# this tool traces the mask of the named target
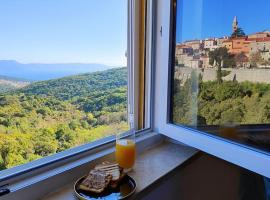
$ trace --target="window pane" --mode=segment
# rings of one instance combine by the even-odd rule
[[[270,132],[265,130],[250,133],[255,128],[261,127],[265,128],[269,127],[270,121],[270,26],[269,22],[270,18],[268,9],[270,5],[269,0],[250,1],[247,4],[245,0],[219,0],[215,1],[207,0],[177,0],[174,12],[175,12],[172,50],[173,70],[172,79],[171,120],[175,123],[202,129],[217,135],[266,150],[270,152]],[[242,131],[242,127],[248,127],[247,131]]]
[[[63,0],[31,0],[19,1],[11,0],[1,2],[0,13],[0,25],[1,29],[0,38],[0,170],[12,167],[80,145],[129,129],[127,122],[127,64],[125,55],[127,43],[127,0],[106,1],[94,0],[73,0],[69,1]]]

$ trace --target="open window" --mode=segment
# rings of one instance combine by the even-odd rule
[[[157,28],[158,33],[156,53],[155,102],[155,127],[160,132],[179,141],[266,176],[269,175],[269,170],[263,167],[270,162],[269,151],[270,138],[269,121],[269,100],[270,84],[268,76],[270,64],[263,59],[264,55],[263,51],[264,43],[270,44],[270,36],[269,27],[264,17],[268,11],[266,9],[268,2],[262,0],[259,7],[251,6],[253,2],[246,5],[242,0],[230,2],[221,0],[213,2],[204,1],[175,0],[171,1],[161,2],[158,12],[163,13],[158,17]],[[252,8],[256,20],[251,19],[248,10]]]

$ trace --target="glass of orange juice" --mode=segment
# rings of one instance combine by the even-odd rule
[[[135,132],[131,125],[130,130],[130,131],[129,131],[125,133],[120,133],[116,135],[116,149],[115,153],[116,161],[119,165],[120,167],[124,168],[125,171],[131,171],[135,163],[136,150],[135,139]]]

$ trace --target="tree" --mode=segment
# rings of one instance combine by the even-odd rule
[[[236,74],[234,74],[233,81],[233,82],[237,82]]]
[[[35,154],[42,156],[42,157],[47,156],[56,152],[58,146],[57,141],[55,137],[55,135],[53,131],[49,129],[42,129],[33,134],[33,139]]]
[[[200,92],[202,85],[203,81],[203,77],[202,73],[199,73],[198,78],[199,92]]]
[[[11,134],[2,134],[1,132],[0,137],[0,170],[8,168],[25,163],[26,163],[29,157],[29,156],[33,154],[33,146],[31,142],[30,136],[26,134],[17,134],[19,133]]]
[[[58,147],[57,152],[59,152],[70,148],[74,146],[75,144],[76,135],[75,132],[73,132],[67,127],[63,125],[61,125],[57,131],[55,133],[56,138],[58,141]]]
[[[239,67],[244,67],[244,63],[247,63],[248,61],[248,57],[242,52],[239,54],[235,55],[234,59],[235,59],[236,66]]]
[[[220,83],[222,82],[222,72],[221,68],[224,67],[234,67],[235,63],[234,64],[233,56],[229,53],[227,48],[225,47],[221,47],[214,50],[215,51],[210,51],[209,54],[209,64],[213,66],[217,67],[217,82]]]
[[[217,81],[220,85],[223,81],[222,78],[222,73],[221,66],[218,66],[218,68],[216,74]]]
[[[231,34],[231,38],[234,38],[241,37],[245,36],[245,34],[242,28],[238,28]]]
[[[251,67],[257,67],[258,65],[259,63],[259,65],[264,63],[264,61],[262,57],[260,52],[255,52],[257,53],[252,53],[250,56],[250,63]]]
[[[225,47],[221,47],[214,50],[215,51],[210,51],[209,54],[209,64],[216,67],[220,66],[223,67],[234,67],[235,65],[235,63],[233,55],[229,53],[227,48]]]

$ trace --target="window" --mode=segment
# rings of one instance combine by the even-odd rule
[[[259,131],[246,130],[242,132],[242,127],[247,127],[249,124],[250,129],[261,127],[268,129],[270,122],[270,82],[266,75],[270,75],[270,70],[261,68],[270,68],[270,63],[264,61],[264,58],[258,46],[254,46],[254,42],[270,40],[270,36],[267,33],[263,38],[257,33],[255,40],[254,33],[263,31],[269,33],[262,26],[270,29],[264,17],[268,11],[262,7],[252,8],[253,14],[260,23],[250,22],[248,11],[251,7],[240,0],[233,3],[221,0],[213,2],[203,1],[200,5],[197,1],[179,0],[176,3],[175,15],[174,44],[172,52],[176,49],[178,50],[184,46],[192,40],[199,40],[202,45],[198,52],[193,51],[193,55],[188,55],[184,53],[171,55],[173,59],[178,61],[177,65],[172,62],[172,81],[171,112],[170,119],[174,124],[179,124],[206,131],[213,134],[248,145],[252,146],[270,153],[270,134],[269,130]],[[203,46],[204,42],[210,38],[214,40],[219,44],[215,49],[209,49]],[[230,48],[223,47],[230,41],[235,42],[237,45]],[[260,5],[270,5],[267,0],[261,0]],[[203,65],[193,62],[194,59],[201,60]],[[238,40],[249,42],[248,47]],[[252,45],[254,48],[251,53],[249,49]],[[242,5],[240,7],[234,4]],[[221,12],[225,10],[229,12]]]
[[[169,137],[225,160],[270,178],[269,170],[266,166],[270,164],[269,147],[268,123],[252,119],[248,122],[244,122],[239,116],[245,116],[241,109],[255,110],[253,114],[258,116],[258,109],[249,105],[243,106],[245,99],[251,99],[253,94],[242,93],[241,85],[245,84],[245,89],[252,90],[253,83],[248,83],[253,79],[266,77],[266,73],[258,75],[257,71],[263,69],[267,72],[267,65],[256,62],[249,63],[249,58],[262,58],[261,52],[249,52],[249,48],[240,48],[234,45],[233,40],[245,40],[243,44],[252,43],[253,50],[261,47],[255,43],[263,40],[256,32],[267,29],[259,26],[267,26],[260,15],[264,16],[267,12],[265,6],[268,2],[260,1],[260,10],[257,19],[261,21],[253,24],[254,29],[249,29],[243,20],[250,19],[244,14],[249,13],[241,6],[231,6],[236,4],[243,5],[244,1],[231,2],[219,0],[214,2],[206,1],[167,0],[158,2],[157,9],[158,14],[157,25],[155,69],[155,110],[154,129]],[[190,55],[186,55],[179,49],[185,41],[195,40],[201,42],[211,38],[218,41],[216,47],[208,50],[202,46]],[[221,59],[210,60],[209,54],[216,56],[217,52],[225,52]],[[207,96],[213,94],[214,98],[210,98],[203,102],[200,98],[206,86],[208,90],[203,93]],[[240,82],[240,78],[244,79],[249,71],[254,71],[247,82]],[[215,110],[219,106],[227,106],[220,112]],[[216,95],[224,96],[214,104]],[[269,83],[260,83],[265,89],[269,87]],[[203,77],[208,71],[212,71],[211,76]],[[214,111],[210,116],[206,106]],[[267,93],[260,93],[257,97],[262,98]],[[238,88],[243,96],[237,97]],[[209,118],[201,114],[204,110]],[[236,105],[229,104],[236,100]],[[221,90],[212,91],[216,87]],[[227,104],[220,102],[225,99]],[[254,30],[255,34],[249,36]],[[210,118],[214,121],[209,123]],[[220,48],[221,43],[225,45]],[[235,73],[241,71],[240,75]],[[212,12],[206,11],[208,8]],[[234,88],[234,84],[239,85]],[[212,107],[207,104],[211,103]],[[219,78],[217,81],[217,73]]]
[[[2,29],[0,37],[0,170],[11,168],[44,157],[112,135],[117,132],[129,130],[129,126],[127,122],[127,88],[128,78],[127,59],[125,55],[127,48],[127,32],[128,8],[126,0],[103,1],[98,0],[90,1],[79,0],[75,1],[32,1],[6,1],[1,3],[0,14],[0,25]]]

